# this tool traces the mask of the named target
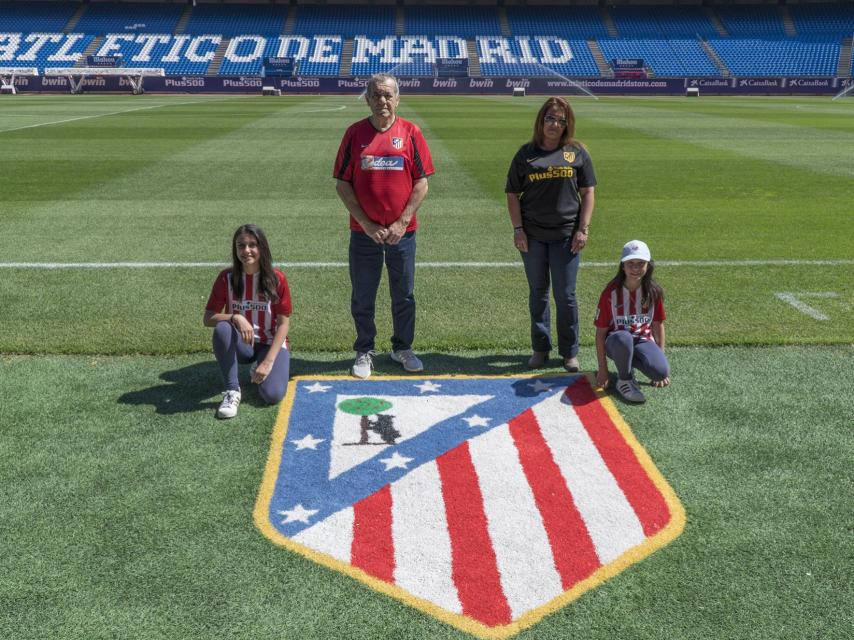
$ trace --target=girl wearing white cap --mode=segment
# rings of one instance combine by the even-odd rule
[[[654,387],[661,387],[669,385],[670,366],[664,353],[665,343],[663,291],[653,278],[654,266],[648,246],[642,241],[632,240],[623,247],[619,269],[615,278],[608,283],[600,297],[595,319],[598,366],[596,381],[601,388],[609,386],[608,358],[614,361],[618,371],[617,391],[627,402],[642,403],[645,399],[634,378],[633,370],[638,369],[651,380]]]

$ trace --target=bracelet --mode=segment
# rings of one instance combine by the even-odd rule
[[[523,226],[514,226],[513,228],[514,232],[517,231],[523,230]]]

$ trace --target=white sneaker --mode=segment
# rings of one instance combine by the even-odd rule
[[[371,352],[358,352],[352,369],[352,375],[358,378],[365,379],[370,377],[373,367],[372,357],[375,353]]]
[[[424,369],[422,361],[414,354],[412,350],[401,350],[397,351],[393,351],[391,355],[392,360],[402,365],[405,371],[410,372],[420,372]]]
[[[239,405],[241,401],[241,392],[238,390],[228,390],[223,392],[224,398],[216,413],[216,417],[224,419],[232,418],[237,415]]]
[[[627,402],[636,403],[641,403],[645,402],[646,398],[637,385],[636,381],[633,379],[619,379],[616,384],[616,388],[619,393]]]

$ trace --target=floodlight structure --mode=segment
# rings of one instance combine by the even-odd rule
[[[45,68],[43,76],[59,76],[66,77],[69,83],[72,94],[81,94],[83,90],[83,83],[86,78],[93,76],[120,76],[125,78],[131,86],[131,90],[134,95],[138,95],[144,93],[143,84],[144,77],[152,76],[161,77],[165,76],[165,70],[161,68],[134,68],[130,67],[124,68],[100,67],[63,67],[59,68]]]
[[[14,84],[16,76],[38,76],[38,69],[34,67],[0,67],[0,94],[9,94],[16,95],[17,91]]]

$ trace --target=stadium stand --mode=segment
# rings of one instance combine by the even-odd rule
[[[123,67],[161,67],[170,75],[201,75],[207,72],[222,37],[218,35],[194,37],[189,35],[145,34],[134,35],[126,34],[107,34],[95,55],[116,55],[122,57]]]
[[[651,12],[648,7],[626,6],[615,5],[608,10],[622,38],[681,38],[701,36],[706,37],[717,37],[719,34],[702,7],[681,6],[677,7],[660,6]]]
[[[744,39],[708,39],[710,44],[734,75],[739,76],[828,76],[834,74],[839,56],[840,42],[817,42],[813,41],[750,39]]]
[[[284,22],[287,16],[288,5],[255,5],[251,4],[241,5],[222,5],[198,4],[194,8],[184,31],[190,34],[217,34],[228,37],[243,35],[277,36],[283,32]]]
[[[108,3],[89,3],[80,19],[75,27],[76,31],[92,35],[104,35],[110,33],[173,33],[184,7],[177,4],[123,3]]]
[[[309,76],[338,76],[343,43],[341,36],[317,36],[311,39],[299,36],[284,36],[272,38],[264,38],[260,36],[241,36],[231,40],[220,67],[219,75],[259,75],[265,57],[292,57],[296,59],[299,74]]]
[[[351,38],[357,35],[384,36],[395,33],[395,12],[393,6],[323,6],[299,5],[297,9],[297,16],[294,28],[294,34],[309,36],[317,34],[336,34],[346,37]]]
[[[452,11],[446,6],[412,6],[406,8],[405,15],[406,32],[435,36],[440,35],[454,35],[469,38],[484,35],[502,35],[501,24],[495,7],[454,6]]]
[[[611,60],[615,58],[641,58],[654,76],[717,76],[718,70],[703,50],[699,41],[692,39],[620,39],[599,41],[599,45],[606,59]]]
[[[0,7],[0,32],[15,32],[24,33],[31,32],[60,33],[78,9],[79,4],[68,2],[1,2]]]
[[[552,37],[533,38],[525,37],[508,38],[500,37],[482,37],[477,39],[479,57],[482,74],[500,76],[549,76],[553,75],[587,77],[595,77],[600,75],[599,71],[587,42],[583,40],[568,40]]]
[[[96,37],[92,35],[52,33],[32,33],[28,34],[14,33],[0,33],[0,66],[7,67],[37,67],[41,73],[45,67],[69,67],[74,66],[83,53]]]
[[[368,4],[326,4],[242,2],[238,4],[199,1],[194,7],[183,3],[94,1],[81,3],[47,0],[0,1],[0,65],[41,68],[80,65],[83,53],[121,56],[124,66],[164,68],[168,74],[252,75],[260,72],[264,56],[296,58],[300,76],[366,75],[380,71],[419,76],[433,76],[435,57],[470,58],[472,73],[490,76],[538,76],[597,77],[610,74],[606,63],[615,58],[640,58],[654,76],[716,76],[730,71],[735,76],[831,76],[848,67],[840,61],[841,43],[854,33],[854,2],[803,2],[781,5],[765,3],[715,3],[643,6],[619,0],[605,5],[480,5]]]
[[[829,37],[854,34],[854,4],[799,4],[788,7],[800,38],[807,38],[813,36]]]
[[[517,36],[524,35],[536,36],[541,35],[552,35],[575,39],[604,38],[609,37],[608,30],[597,7],[580,6],[576,7],[548,6],[550,7],[507,7],[506,12],[512,34]]]
[[[726,5],[715,8],[731,37],[758,37],[780,39],[786,39],[786,34],[779,8],[773,5]]]

